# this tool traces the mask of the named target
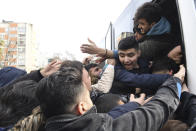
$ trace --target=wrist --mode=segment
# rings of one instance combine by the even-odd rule
[[[43,77],[46,77],[46,74],[43,68],[42,70],[41,68],[40,73]]]
[[[106,50],[102,48],[98,48],[99,52],[98,50],[98,55],[103,56],[105,56],[106,52]]]
[[[38,70],[38,75],[40,78],[41,79],[44,77],[41,73],[41,69]]]

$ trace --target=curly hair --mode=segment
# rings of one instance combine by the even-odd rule
[[[150,2],[148,2],[144,3],[141,7],[138,8],[134,17],[134,21],[138,21],[140,19],[144,19],[150,24],[154,22],[158,23],[157,22],[161,19],[162,14],[161,11],[162,13],[161,9],[162,10],[160,6],[158,4]]]

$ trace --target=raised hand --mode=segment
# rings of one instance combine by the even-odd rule
[[[95,42],[94,42],[88,38],[88,42],[90,43],[86,44],[82,44],[82,46],[80,48],[83,53],[94,54],[99,55],[97,56],[101,57],[105,55],[105,49],[99,48],[96,46]]]
[[[59,69],[61,65],[62,61],[56,60],[53,61],[41,70],[40,69],[40,73],[41,73],[43,77],[46,77],[54,73],[59,70]]]

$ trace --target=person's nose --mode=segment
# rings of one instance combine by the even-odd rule
[[[138,24],[138,28],[141,28],[141,24]]]
[[[130,60],[129,57],[125,56],[125,61],[124,59],[125,63],[129,63]]]

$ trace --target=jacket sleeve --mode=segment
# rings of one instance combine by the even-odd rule
[[[115,60],[116,59],[120,58],[119,57],[118,54],[118,50],[114,50],[113,52]]]
[[[108,65],[103,74],[101,78],[98,82],[97,84],[92,85],[92,88],[95,90],[97,90],[104,93],[110,92],[109,91],[111,88],[114,77],[114,66],[112,65]]]
[[[8,86],[12,85],[20,81],[29,80],[34,80],[35,82],[39,82],[43,77],[40,72],[40,70],[35,70],[37,71],[33,71],[25,75],[20,77],[9,84]]]
[[[183,92],[181,96],[180,101],[181,103],[176,112],[177,114],[177,119],[179,119],[184,122],[190,126],[194,124],[195,122],[196,124],[196,95],[192,94],[188,92]]]
[[[127,70],[123,69],[118,69],[115,71],[115,75],[114,80],[126,83],[128,86],[133,87],[145,88],[152,89],[152,90],[156,89],[164,82],[170,77],[170,75],[164,74],[139,74],[128,72]]]
[[[153,97],[151,101],[150,101],[144,105],[133,111],[126,113],[123,115],[113,120],[113,130],[116,131],[122,130],[123,131],[131,131],[129,130],[136,131],[156,131],[160,129],[171,115],[173,114],[177,107],[179,103],[176,81],[177,78],[171,77],[171,78],[167,80],[157,92],[155,96]]]
[[[136,102],[130,102],[122,105],[120,105],[114,108],[109,112],[108,113],[111,117],[115,119],[116,118],[130,111],[132,111],[136,109],[141,105]]]

